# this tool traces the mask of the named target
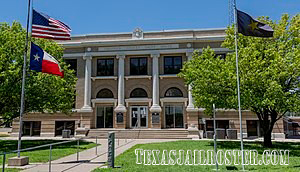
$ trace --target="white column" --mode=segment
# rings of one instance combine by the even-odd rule
[[[118,104],[116,108],[115,107],[115,112],[123,112],[123,113],[127,111],[125,106],[124,105],[124,65],[125,55],[117,55],[117,59],[119,60],[118,63]]]
[[[192,90],[191,92],[192,88],[191,85],[188,85],[188,105],[186,109],[188,112],[195,111],[196,111],[196,110],[193,103]],[[189,61],[190,60],[192,59],[193,52],[192,50],[187,52],[186,51],[186,55]]]
[[[160,56],[160,54],[151,54],[152,60],[152,79],[153,83],[152,96],[152,105],[150,109],[151,112],[156,112],[158,113],[162,111],[162,110],[159,104],[159,65],[158,61]]]
[[[84,97],[84,105],[81,109],[81,111],[92,111],[92,109],[90,105],[91,103],[91,64],[92,56],[88,56],[86,54],[83,58],[85,61],[85,80]]]

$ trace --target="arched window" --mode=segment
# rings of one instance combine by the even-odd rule
[[[144,89],[140,88],[137,88],[133,90],[130,95],[131,98],[139,98],[148,97],[147,93]]]
[[[113,94],[111,90],[105,88],[105,89],[100,90],[97,94],[96,98],[113,98]]]
[[[179,89],[175,87],[172,87],[168,89],[165,93],[165,97],[183,97],[183,94],[180,89]]]

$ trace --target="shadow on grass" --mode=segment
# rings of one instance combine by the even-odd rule
[[[266,150],[288,150],[290,151],[289,154],[290,157],[298,157],[300,154],[300,143],[282,142],[274,142],[272,148],[265,148],[263,147],[261,142],[244,142],[244,146],[243,146],[245,150],[257,150],[259,154],[263,154],[263,151]],[[217,147],[220,149],[232,150],[233,149],[240,149],[240,142],[230,141],[218,141],[217,143]],[[210,146],[212,146],[215,144],[212,142],[210,142]]]
[[[21,148],[23,149],[37,146],[54,143],[66,141],[67,140],[22,140]],[[0,140],[0,153],[3,152],[7,152],[12,151],[17,149],[18,140]],[[72,141],[74,142],[65,143],[60,145],[56,145],[52,147],[54,148],[58,148],[62,149],[67,148],[76,148],[77,146],[77,141]],[[90,144],[89,142],[84,141],[80,141],[80,146],[84,146]],[[44,148],[34,149],[35,150],[46,150],[50,148],[48,147],[42,147]]]

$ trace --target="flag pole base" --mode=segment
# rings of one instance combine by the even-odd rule
[[[29,163],[29,157],[27,156],[22,156],[20,157],[13,157],[8,159],[8,166],[21,166],[28,165]]]

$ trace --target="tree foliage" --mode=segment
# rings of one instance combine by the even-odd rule
[[[25,113],[30,112],[61,112],[68,113],[72,108],[74,101],[76,78],[73,70],[68,69],[68,65],[64,64],[62,57],[64,49],[55,42],[44,39],[31,39],[35,43],[58,60],[64,72],[64,79],[58,76],[36,72],[29,70],[29,50],[27,57],[27,71],[25,89]],[[0,23],[0,115],[4,120],[4,122],[10,121],[19,115],[21,94],[22,72],[24,54],[25,44],[26,32],[18,22],[13,22],[11,26],[6,23]]]
[[[239,72],[240,76],[241,102],[242,109],[247,109],[257,114],[259,120],[263,127],[265,142],[265,146],[271,146],[271,133],[275,122],[283,116],[287,112],[300,112],[300,99],[299,95],[300,91],[300,17],[299,13],[291,18],[285,13],[278,22],[271,21],[268,17],[262,17],[260,20],[270,25],[274,30],[274,38],[260,38],[238,35]],[[180,76],[184,78],[188,84],[191,84],[193,88],[192,92],[196,106],[206,108],[206,112],[210,113],[212,109],[212,104],[215,103],[217,108],[232,108],[237,109],[237,91],[235,59],[234,28],[229,26],[226,31],[227,35],[222,45],[230,50],[225,59],[215,57],[214,51],[210,48],[203,49],[202,53],[198,52],[194,52],[193,59],[185,64]]]

